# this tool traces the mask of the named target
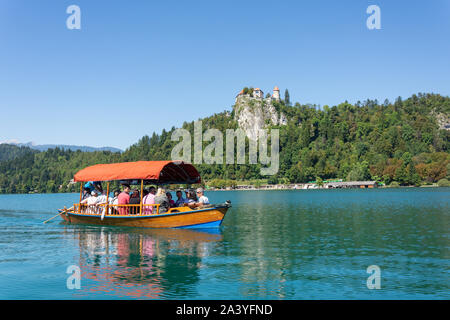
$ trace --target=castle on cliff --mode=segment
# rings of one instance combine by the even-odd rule
[[[240,97],[250,97],[255,99],[266,100],[269,102],[273,101],[272,100],[276,101],[280,101],[280,91],[278,87],[279,86],[275,86],[273,90],[273,94],[272,95],[265,98],[264,97],[264,92],[259,88],[254,88],[256,89],[250,88],[251,89],[246,88],[241,90],[236,97],[236,103]]]

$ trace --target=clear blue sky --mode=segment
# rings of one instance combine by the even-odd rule
[[[33,141],[38,144],[70,144],[126,148],[144,135],[203,117],[225,110],[230,110],[236,94],[245,86],[259,87],[266,92],[278,84],[282,93],[288,87],[292,101],[332,106],[347,100],[352,103],[369,98],[381,101],[420,92],[450,94],[450,0],[420,1],[229,1],[176,1],[0,0],[0,108],[2,119],[0,127],[0,141],[16,139],[22,142]],[[66,25],[66,9],[71,3],[81,7],[81,30],[67,30]],[[366,9],[373,3],[381,8],[381,30],[368,30]]]

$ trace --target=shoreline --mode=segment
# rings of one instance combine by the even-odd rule
[[[290,188],[259,188],[237,189],[205,189],[206,192],[221,191],[290,191],[295,190],[299,191],[322,190],[365,190],[388,189],[396,189],[419,188],[450,188],[445,186],[441,187],[437,185],[425,185],[421,186],[398,186],[394,187],[386,186],[380,186],[376,188],[312,188],[308,189],[296,188],[298,189]],[[77,192],[67,192],[45,193],[39,193],[0,193],[0,195],[32,195],[55,194],[80,194]],[[174,192],[179,189],[166,189],[167,191]]]
[[[300,188],[250,188],[232,189],[234,188],[226,189],[205,189],[205,191],[285,191],[296,190],[300,191],[319,190],[344,190],[342,189],[349,190],[363,190],[386,189],[394,189],[417,188],[447,188],[445,187],[440,187],[437,185],[426,185],[422,186],[397,186],[393,187],[387,186],[381,186],[374,188],[310,188],[306,189]]]

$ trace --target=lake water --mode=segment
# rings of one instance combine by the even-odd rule
[[[236,191],[207,192],[211,202],[232,201],[233,207],[228,211],[221,229],[209,232],[171,229],[144,229],[66,225],[58,218],[44,225],[42,222],[56,214],[58,209],[77,201],[78,194],[0,195],[0,299],[450,299],[450,188],[407,188],[403,189],[349,190]],[[367,286],[367,268],[373,264],[380,268],[380,289],[369,290]],[[80,289],[68,289],[68,266],[79,266],[81,273]]]

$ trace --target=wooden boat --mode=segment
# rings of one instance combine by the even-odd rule
[[[142,197],[144,185],[197,184],[201,182],[201,178],[194,165],[181,161],[140,161],[132,162],[94,165],[81,170],[74,176],[74,182],[81,182],[80,189],[80,202],[76,203],[69,209],[60,209],[59,214],[66,222],[76,224],[87,224],[151,228],[201,228],[220,227],[226,213],[231,206],[231,202],[215,205],[208,205],[194,208],[184,207],[171,208],[166,212],[160,213],[159,204],[143,204]],[[141,200],[139,204],[113,205],[109,204],[109,181],[118,181],[122,183],[133,184],[140,181],[141,191]],[[106,203],[91,206],[81,203],[83,187],[83,183],[88,181],[107,182]]]

